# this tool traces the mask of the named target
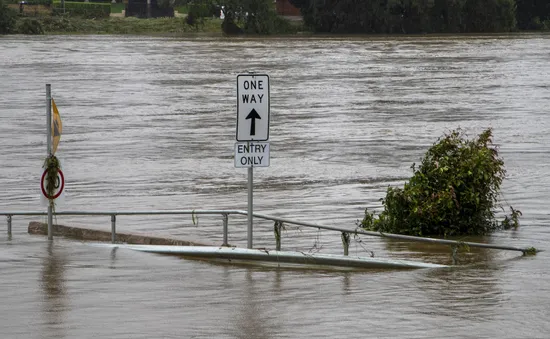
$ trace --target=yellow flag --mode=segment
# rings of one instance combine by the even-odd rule
[[[53,98],[52,99],[52,106],[53,110],[52,123],[52,135],[53,139],[52,150],[52,154],[55,154],[56,151],[59,143],[62,131],[62,124],[59,112]]]

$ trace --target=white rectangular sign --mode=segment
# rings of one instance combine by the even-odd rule
[[[270,146],[269,142],[236,142],[235,145],[235,167],[238,168],[261,167],[269,167],[270,155]]]
[[[270,103],[269,80],[269,76],[264,74],[248,74],[237,76],[237,122],[236,141],[267,141],[269,137]]]

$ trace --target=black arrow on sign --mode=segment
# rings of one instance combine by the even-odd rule
[[[250,113],[247,115],[246,120],[251,119],[251,123],[250,136],[255,135],[255,119],[261,119],[260,115],[259,115],[255,109],[252,109]]]

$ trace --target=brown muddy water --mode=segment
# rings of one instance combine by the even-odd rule
[[[271,167],[255,169],[255,212],[353,229],[367,207],[377,209],[388,185],[401,185],[411,174],[410,167],[442,133],[460,127],[473,135],[491,126],[508,172],[501,199],[524,213],[519,230],[502,232],[481,240],[502,245],[533,246],[546,251],[532,257],[491,250],[462,254],[463,268],[404,271],[308,271],[227,265],[99,247],[66,239],[27,235],[28,221],[44,221],[44,217],[13,217],[13,235],[8,237],[4,222],[0,223],[0,338],[546,338],[550,337],[549,211],[550,191],[550,67],[550,35],[533,34],[496,36],[283,39],[163,38],[122,36],[0,36],[0,211],[45,211],[40,195],[39,180],[45,155],[45,83],[50,83],[65,126],[58,152],[66,178],[66,192],[56,208],[60,211],[211,209],[246,209],[246,169],[233,168],[236,115],[236,75],[251,70],[271,76]],[[221,243],[221,217],[200,216],[197,224],[189,217],[118,217],[118,230]],[[450,263],[450,249],[364,237],[351,241],[350,254]],[[283,233],[283,249],[341,254],[340,234],[288,226]],[[58,217],[57,223],[110,229],[110,217]],[[254,246],[274,248],[272,222],[255,221]],[[230,217],[230,243],[246,247],[246,219]]]

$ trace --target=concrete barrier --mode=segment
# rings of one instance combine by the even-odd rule
[[[116,235],[117,243],[119,243],[153,245],[165,245],[188,246],[212,246],[212,244],[201,243],[192,241],[180,240],[168,238],[155,237],[146,235],[130,234],[117,232]],[[88,241],[111,242],[111,232],[98,230],[60,225],[53,225],[53,236],[61,236],[73,239]],[[30,222],[28,228],[28,234],[47,235],[47,224],[40,222]]]

